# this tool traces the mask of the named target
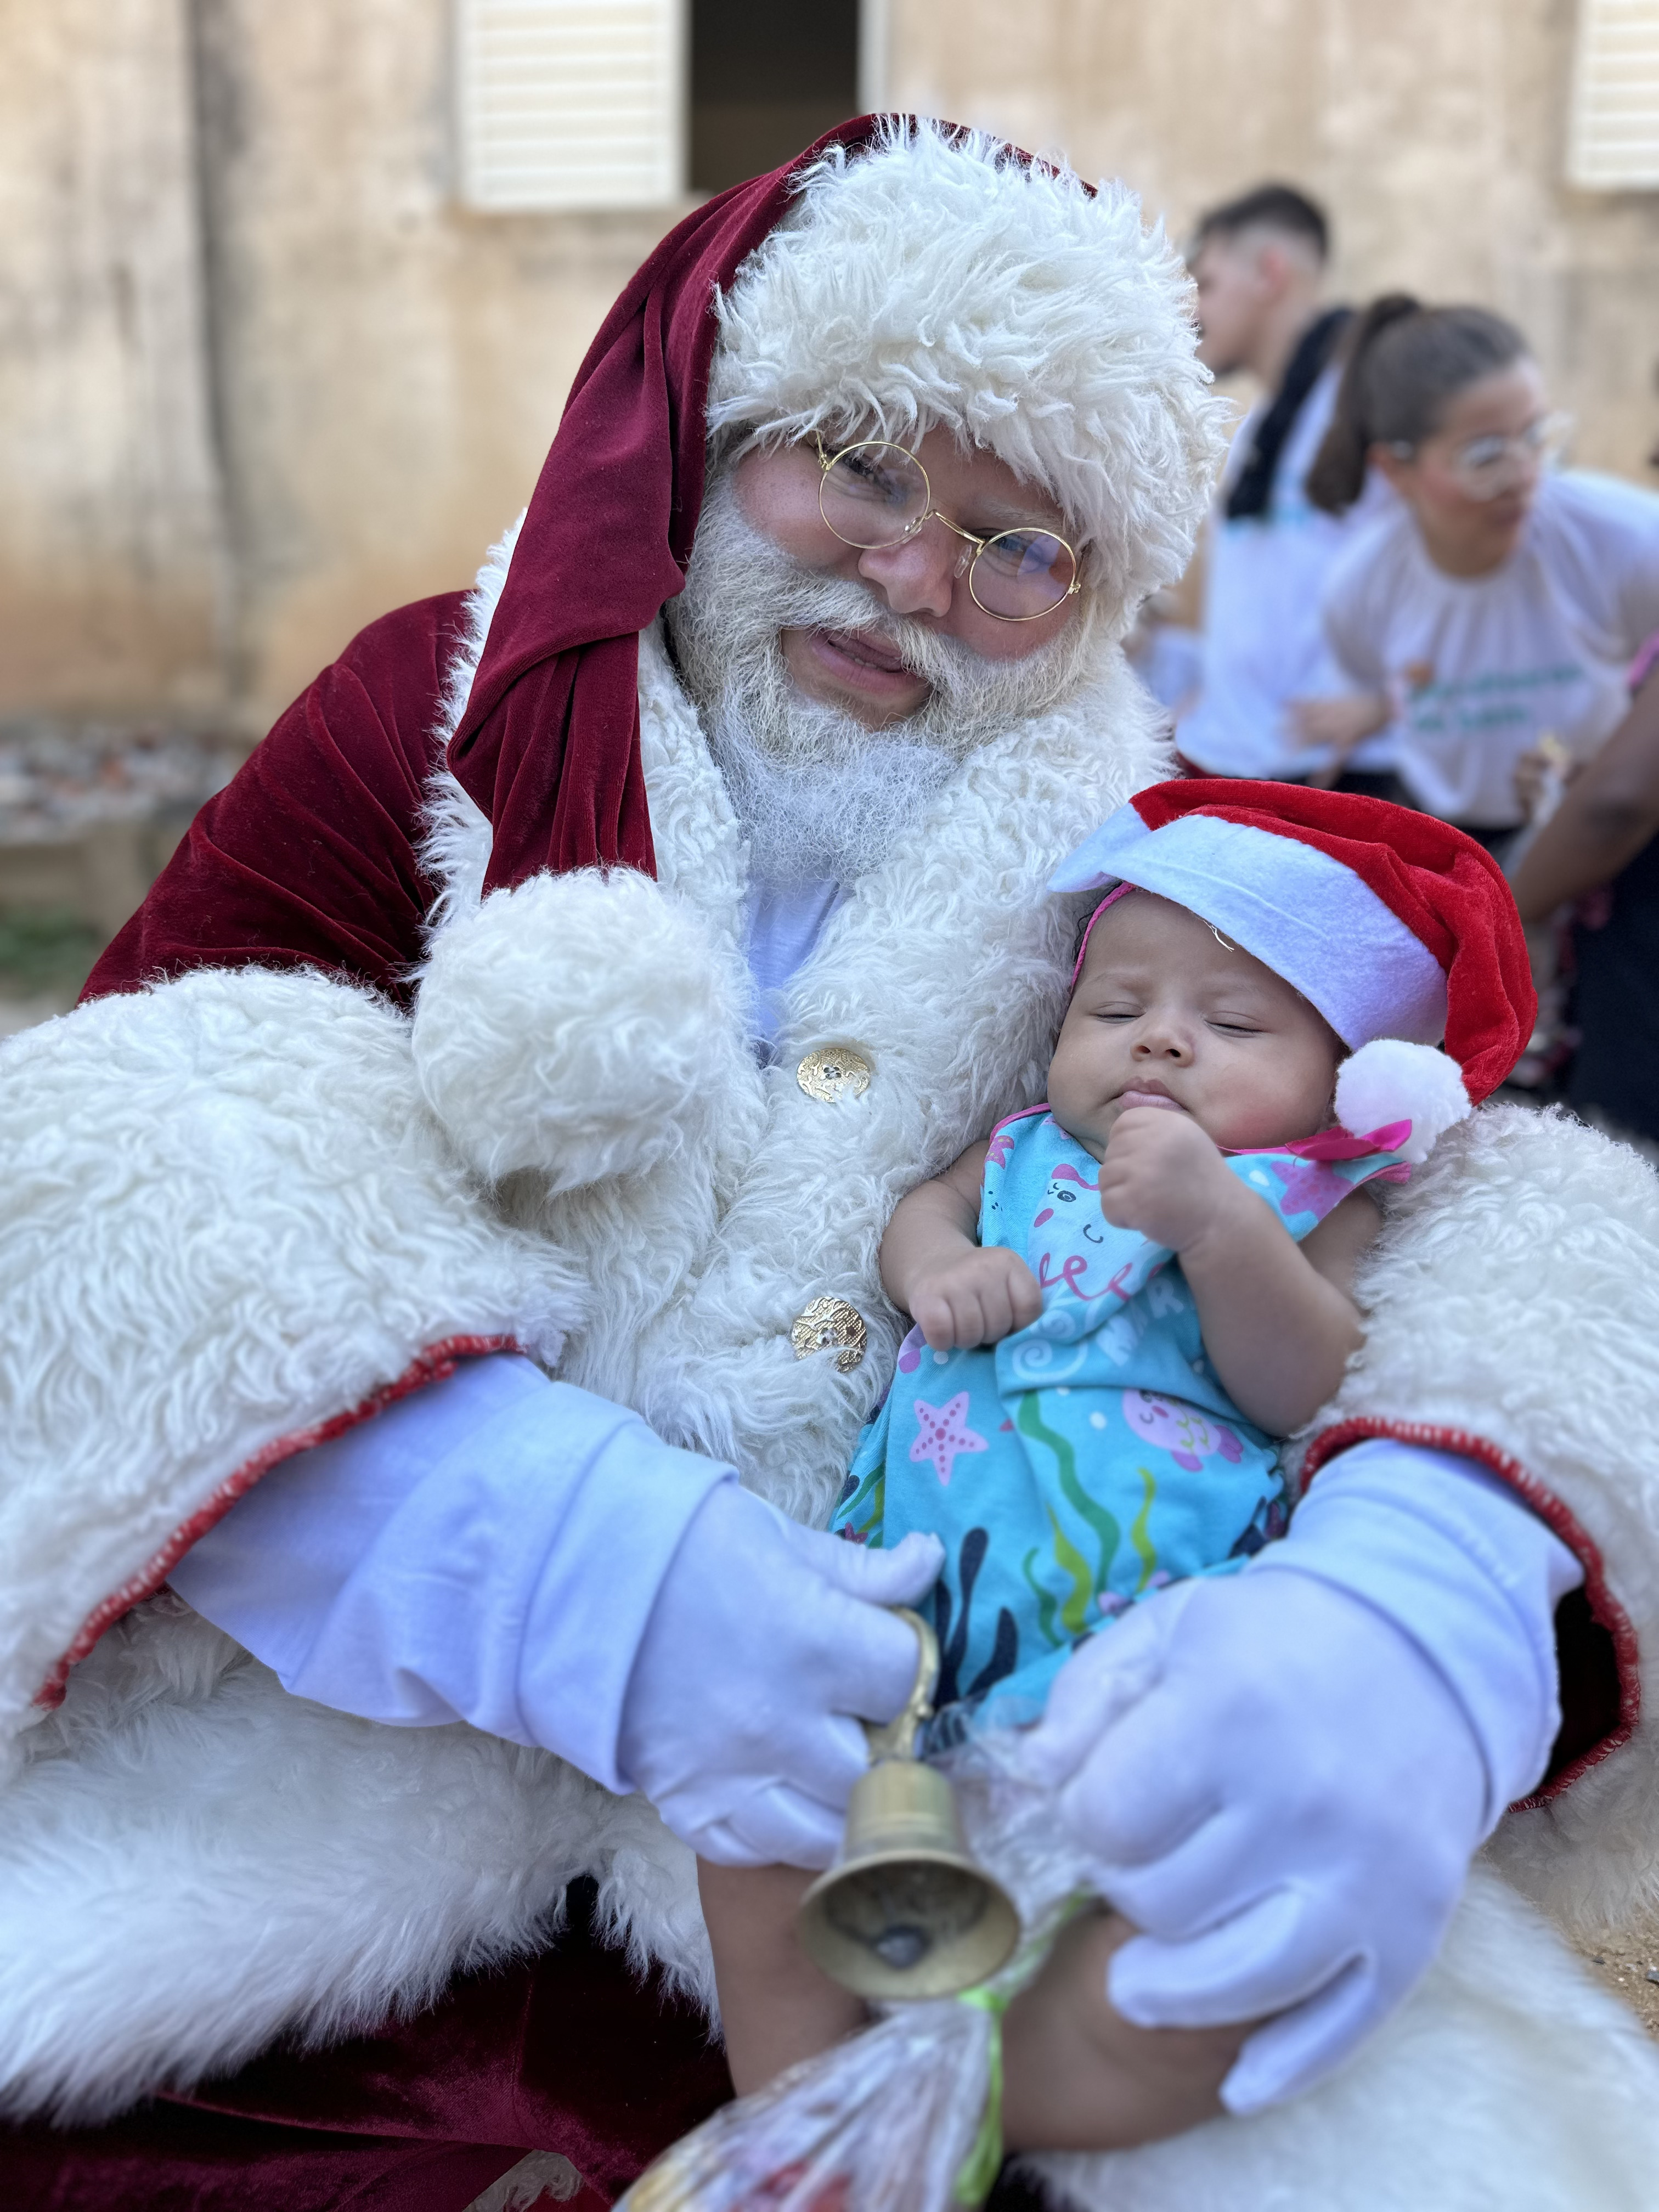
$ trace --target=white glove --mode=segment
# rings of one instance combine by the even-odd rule
[[[1388,1443],[1358,1446],[1318,1477],[1286,1536],[1235,1578],[1182,1583],[1093,1639],[1063,1668],[1025,1753],[1035,1776],[1063,1788],[1062,1814],[1089,1854],[1102,1893],[1145,1932],[1115,1954],[1109,1986],[1116,2009],[1142,2027],[1206,2027],[1276,2015],[1248,2040],[1221,2093],[1231,2111],[1247,2113],[1291,2095],[1330,2073],[1406,1995],[1432,1960],[1461,1893],[1470,1858],[1510,1800],[1536,1783],[1559,1724],[1553,1642],[1553,1607],[1581,1576],[1573,1555],[1510,1493],[1464,1460]]]
[[[670,1828],[705,1857],[726,1864],[828,1865],[840,1840],[847,1796],[868,1759],[859,1718],[884,1723],[902,1707],[918,1672],[918,1640],[909,1626],[878,1608],[915,1601],[938,1578],[944,1552],[937,1538],[914,1534],[887,1553],[805,1529],[729,1480],[711,1492],[690,1523],[661,1587],[627,1688],[617,1757],[626,1778],[651,1799]]]
[[[918,1598],[939,1574],[943,1549],[927,1537],[882,1553],[803,1529],[739,1488],[732,1470],[659,1440],[637,1415],[500,1354],[465,1362],[453,1375],[276,1468],[198,1545],[171,1577],[177,1592],[269,1664],[294,1693],[396,1726],[466,1722],[515,1741],[551,1748],[614,1790],[643,1788],[685,1839],[720,1859],[823,1863],[833,1854],[848,1790],[866,1759],[854,1715],[885,1721],[902,1707],[917,1669],[915,1633],[878,1607]]]

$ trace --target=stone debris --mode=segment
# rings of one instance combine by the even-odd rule
[[[1627,2003],[1650,2033],[1659,2038],[1659,1923],[1649,1922],[1632,1929],[1629,1942],[1604,1940],[1597,1951],[1582,1950],[1581,1954],[1601,1982]]]
[[[63,840],[96,823],[191,813],[234,775],[245,751],[222,737],[159,727],[133,728],[93,724],[70,726],[45,721],[0,723],[0,846]]]

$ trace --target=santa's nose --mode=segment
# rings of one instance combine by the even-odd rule
[[[915,535],[899,545],[866,550],[858,562],[860,576],[884,599],[890,612],[905,616],[930,615],[942,620],[951,612],[959,570],[965,568],[961,543],[932,520]]]

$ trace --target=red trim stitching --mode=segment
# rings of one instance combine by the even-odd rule
[[[135,1606],[161,1589],[174,1565],[271,1468],[289,1456],[339,1436],[397,1401],[453,1373],[460,1358],[520,1350],[513,1336],[501,1335],[454,1335],[424,1349],[395,1380],[377,1389],[353,1408],[270,1441],[222,1481],[205,1501],[136,1572],[94,1607],[47,1676],[32,1703],[52,1710],[63,1703],[70,1670],[89,1653],[104,1633]]]
[[[1441,1425],[1356,1416],[1322,1432],[1312,1443],[1302,1465],[1303,1490],[1329,1460],[1353,1444],[1369,1438],[1387,1437],[1432,1449],[1449,1450],[1475,1460],[1510,1486],[1581,1561],[1592,1617],[1612,1638],[1619,1676],[1620,1716],[1618,1724],[1605,1738],[1550,1779],[1543,1788],[1517,1802],[1520,1809],[1534,1808],[1561,1791],[1632,1738],[1640,1716],[1639,1642],[1632,1622],[1608,1587],[1601,1548],[1563,1502],[1510,1455],[1483,1437]]]

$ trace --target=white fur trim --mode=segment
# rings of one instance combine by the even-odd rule
[[[1133,806],[1125,805],[1085,842],[1054,875],[1055,889],[1098,888],[1120,880],[1167,897],[1212,923],[1304,994],[1352,1049],[1382,1036],[1434,1045],[1444,1034],[1447,1009],[1446,976],[1435,957],[1360,877],[1329,854],[1297,839],[1208,814],[1186,814],[1151,830]]]
[[[424,1097],[467,1160],[489,1181],[531,1167],[544,1170],[550,1191],[571,1190],[618,1174],[642,1175],[702,1137],[719,1100],[729,1033],[738,1018],[697,917],[636,872],[591,870],[562,876],[543,874],[492,896],[436,935],[423,973],[413,1024],[413,1057]]]
[[[9,1281],[46,1285],[4,1349],[19,1388],[88,1345],[53,1418],[3,1595],[49,1663],[92,1590],[105,1596],[143,1545],[174,1529],[235,1459],[295,1419],[334,1414],[404,1365],[404,1321],[426,1317],[426,1335],[501,1326],[551,1355],[576,1306],[564,1246],[605,1288],[590,1324],[572,1334],[559,1370],[645,1410],[665,1437],[738,1454],[752,1484],[821,1519],[899,1336],[874,1266],[885,1213],[915,1175],[949,1158],[996,1110],[1036,1095],[1065,988],[1073,910],[1041,890],[1058,855],[1127,790],[1169,769],[1152,707],[1116,657],[1095,691],[988,748],[965,769],[904,851],[863,882],[785,997],[784,1062],[763,1073],[748,1045],[743,840],[690,708],[651,635],[641,641],[642,742],[661,882],[579,886],[580,897],[640,896],[706,966],[711,1109],[681,1117],[681,1147],[644,1171],[538,1198],[521,1174],[485,1196],[421,1100],[407,1023],[383,1004],[309,975],[203,973],[139,998],[104,1001],[15,1044],[44,1088],[9,1135],[39,1122],[40,1172],[11,1180],[19,1259]],[[714,2002],[690,1860],[646,1808],[469,1730],[384,1730],[294,1701],[245,1658],[189,1659],[189,1621],[149,1607],[71,1674],[65,1706],[24,1739],[25,1771],[0,1798],[0,2075],[11,2110],[105,2111],[158,2081],[185,2082],[291,2028],[324,2035],[428,1993],[455,1965],[532,1942],[572,1873],[597,1872],[616,1935]],[[489,826],[455,805],[436,848],[453,871],[431,957],[518,909],[509,898],[478,907]],[[788,1347],[793,1316],[823,1289],[855,1299],[871,1322],[872,1354],[854,1376]],[[867,1099],[829,1107],[799,1091],[793,1062],[808,1044],[840,1038],[869,1046],[878,1078]],[[504,958],[499,1003],[477,1006],[484,1050],[519,1001],[545,1020],[549,978]],[[624,1088],[658,1079],[649,1019],[603,1078]],[[164,1403],[173,1410],[170,1449],[148,1444]],[[649,967],[617,981],[654,991]]]
[[[465,629],[445,675],[439,720],[434,732],[434,769],[427,787],[421,860],[423,873],[440,888],[425,921],[428,933],[440,929],[453,914],[470,912],[480,901],[492,845],[490,822],[447,768],[443,754],[464,714],[526,515],[523,510],[489,551],[464,603]]]
[[[1457,1063],[1435,1048],[1393,1037],[1376,1037],[1359,1048],[1338,1069],[1335,1094],[1336,1117],[1341,1127],[1358,1137],[1402,1121],[1411,1123],[1409,1136],[1397,1148],[1410,1164],[1422,1164],[1443,1132],[1473,1111]]]
[[[1055,498],[1092,550],[1093,578],[1123,611],[1184,571],[1223,450],[1226,412],[1195,357],[1192,286],[1182,263],[1123,185],[1103,180],[1092,198],[1076,175],[1013,161],[995,138],[976,132],[954,143],[927,118],[889,131],[872,151],[849,158],[836,149],[805,174],[794,210],[745,263],[720,307],[720,334],[711,377],[708,424],[793,438],[857,427],[906,441],[939,423],[991,451]]]
[[[583,2176],[568,2159],[556,2153],[531,2152],[471,2201],[465,2212],[532,2212],[534,2206],[568,2201],[579,2194],[583,2187]]]
[[[1634,1632],[1620,1657],[1632,1664],[1638,1644],[1643,1715],[1659,1714],[1659,1397],[1652,1348],[1659,1337],[1659,1176],[1638,1154],[1557,1114],[1487,1103],[1447,1132],[1406,1188],[1389,1193],[1384,1231],[1359,1267],[1355,1293],[1366,1316],[1366,1344],[1316,1430],[1366,1419],[1479,1439],[1526,1472],[1540,1507],[1571,1517],[1571,1533],[1591,1544],[1609,1596]],[[1487,1850],[1502,1871],[1577,1936],[1593,1936],[1659,1915],[1659,1718],[1642,1717],[1632,1738],[1542,1807],[1510,1813]]]
[[[6,1634],[0,1646],[0,1740],[26,1723],[35,1694],[95,1608],[135,1580],[237,1468],[276,1441],[351,1407],[404,1372],[425,1348],[453,1336],[515,1336],[531,1354],[552,1362],[581,1302],[578,1280],[555,1248],[502,1233],[418,1098],[406,1022],[382,1000],[314,974],[202,970],[147,992],[106,998],[9,1041],[0,1054],[0,1275],[8,1303],[0,1341],[0,1558]]]

